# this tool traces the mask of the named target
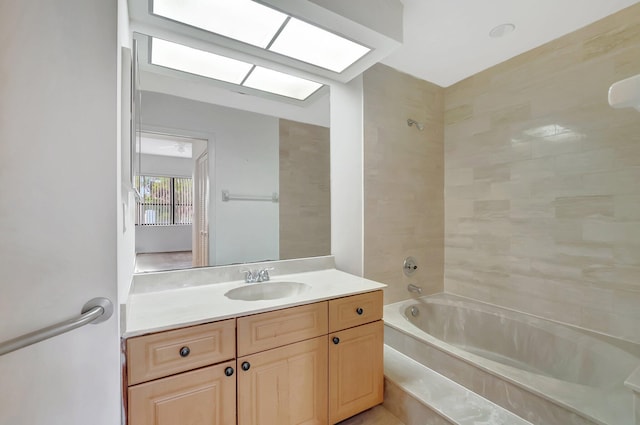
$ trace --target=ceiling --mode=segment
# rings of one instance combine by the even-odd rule
[[[446,87],[499,63],[567,34],[640,1],[635,0],[448,0],[402,0],[404,7],[404,44],[381,62],[393,68],[439,85]],[[513,23],[517,30],[501,38],[490,38],[489,33],[492,28],[503,23]]]
[[[381,19],[398,24],[394,40],[400,37],[400,2],[404,5],[403,17],[404,21],[403,44],[398,47],[398,42],[392,47],[386,45],[377,57],[364,64],[365,69],[377,60],[398,70],[430,82],[446,87],[511,58],[576,30],[636,3],[640,0],[388,0],[376,0],[376,7],[362,8],[362,4],[373,0],[308,0],[303,2],[296,0],[260,0],[261,2],[292,5],[299,8],[305,5],[339,8],[324,18],[323,25],[336,20],[336,13],[343,12],[362,27],[374,18],[388,15],[380,8],[387,4],[398,4],[397,19]],[[156,91],[205,102],[222,105],[319,125],[329,126],[329,101],[328,90],[315,100],[304,105],[291,104],[278,99],[256,96],[246,96],[246,91],[230,90],[210,84],[202,84],[201,78],[191,81],[190,76],[162,75],[142,68],[142,90]],[[184,33],[169,32],[164,21],[154,27],[141,18],[147,12],[148,0],[128,0],[132,6],[132,30],[150,34],[158,30],[158,36],[170,34],[181,40],[194,40],[192,28],[181,29]],[[504,23],[513,23],[516,27],[515,31],[502,38],[492,38],[488,35],[492,28]],[[199,39],[197,47],[205,50],[214,42]],[[338,18],[335,24],[339,27],[346,25]],[[258,60],[251,52],[239,52]],[[286,64],[270,64],[287,70]],[[233,51],[233,46],[228,46],[227,51]],[[322,77],[323,84],[329,82]]]

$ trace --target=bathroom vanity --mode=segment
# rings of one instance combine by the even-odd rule
[[[123,348],[126,354],[127,412],[129,425],[145,425],[171,423],[208,424],[333,424],[383,402],[383,356],[382,289],[384,285],[331,269],[278,277],[267,283],[230,282],[136,294],[130,297],[127,315],[128,329],[123,338]],[[305,284],[305,290],[292,296],[275,299],[230,300],[223,294],[252,291],[247,285],[272,285],[281,282],[299,282]],[[165,315],[154,320],[148,306],[160,311],[164,302]],[[184,308],[193,300],[191,309]]]

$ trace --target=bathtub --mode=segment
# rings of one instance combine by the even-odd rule
[[[634,425],[633,393],[624,386],[624,381],[640,364],[640,345],[634,344],[505,309],[448,294],[439,294],[388,305],[384,308],[385,343],[535,424],[563,425],[578,424]]]

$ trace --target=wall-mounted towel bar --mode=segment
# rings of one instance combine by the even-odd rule
[[[279,199],[278,193],[275,192],[270,195],[265,196],[253,195],[248,195],[230,194],[228,190],[222,190],[222,201],[226,202],[231,201],[265,201],[269,202],[278,203]]]
[[[79,316],[53,325],[21,336],[7,341],[0,344],[0,355],[6,354],[36,343],[62,334],[90,323],[97,324],[107,320],[113,314],[113,305],[109,299],[105,298],[94,298],[86,303],[83,307]]]

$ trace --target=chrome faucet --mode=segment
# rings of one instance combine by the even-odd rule
[[[244,279],[246,283],[252,283],[257,282],[257,272],[255,272],[250,269],[246,270],[241,270],[240,272],[245,274],[245,275]]]
[[[256,283],[269,281],[270,279],[269,271],[274,269],[272,268],[261,268],[263,269],[251,270],[252,269],[245,270],[241,270],[241,273],[245,273],[245,283]]]
[[[265,268],[258,270],[258,282],[265,282],[270,280],[270,278],[269,271],[275,269],[272,267],[268,268]]]
[[[421,287],[410,283],[411,284],[408,284],[407,289],[410,293],[411,292],[419,294],[422,294],[422,289]]]

